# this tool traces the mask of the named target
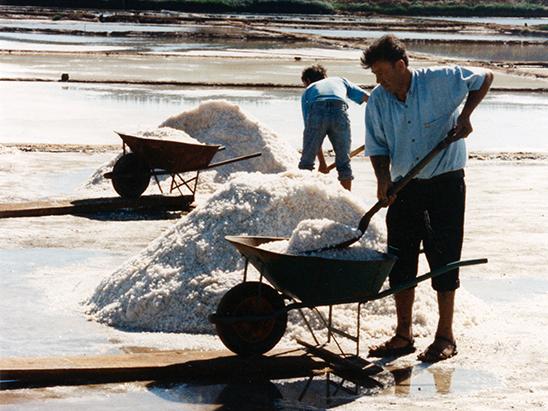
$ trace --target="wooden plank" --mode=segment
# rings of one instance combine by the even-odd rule
[[[311,354],[324,360],[328,363],[332,365],[334,373],[344,378],[355,382],[365,386],[376,386],[383,389],[384,385],[370,376],[380,373],[383,369],[375,364],[360,357],[355,357],[348,358],[332,352],[326,349],[322,346],[313,345],[299,339],[295,341],[304,347]]]
[[[230,382],[235,380],[295,378],[326,373],[329,369],[325,362],[314,359],[302,351],[298,350],[284,352],[276,351],[267,356],[241,357],[226,351],[190,351],[176,350],[145,353],[124,354],[105,356],[91,356],[44,358],[16,358],[0,359],[0,389],[11,389],[41,387],[59,385],[77,385],[137,381],[164,380],[175,380],[180,382],[203,381],[210,383]]]
[[[194,197],[190,195],[182,196],[151,195],[147,196],[142,196],[136,199],[126,199],[119,197],[108,197],[84,199],[55,199],[40,201],[17,203],[0,204],[0,218],[45,216],[56,215],[64,215],[68,214],[79,215],[91,214],[101,212],[108,212],[126,209],[142,211],[188,211],[192,202],[194,201]]]

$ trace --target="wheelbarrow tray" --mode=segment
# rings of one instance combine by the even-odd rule
[[[150,169],[162,169],[167,171],[172,174],[206,169],[221,146],[217,145],[194,144],[190,143],[159,139],[127,135],[128,134],[117,133],[132,152],[136,154],[144,160]]]
[[[288,296],[298,300],[308,306],[317,306],[357,302],[372,299],[378,294],[398,257],[380,252],[380,258],[373,260],[348,260],[325,258],[315,256],[283,254],[262,249],[257,246],[265,243],[278,240],[284,240],[284,238],[272,237],[226,236],[226,240],[233,244],[244,257],[279,291]]]

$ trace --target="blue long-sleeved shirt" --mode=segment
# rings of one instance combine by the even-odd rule
[[[400,179],[446,136],[456,123],[458,116],[458,108],[470,91],[477,90],[482,86],[485,78],[485,71],[475,70],[455,66],[413,70],[411,84],[405,102],[401,102],[392,94],[379,85],[371,92],[366,109],[366,131],[365,156],[389,156],[391,178],[393,182]],[[460,169],[465,166],[467,156],[465,143],[462,139],[453,143],[445,150],[439,154],[418,174],[416,178],[427,179],[443,173]]]
[[[349,99],[359,104],[363,102],[364,97],[367,93],[358,86],[344,78],[338,77],[327,77],[327,78],[317,81],[309,85],[304,92],[301,98],[301,102],[303,118],[305,122],[312,103],[316,101],[335,100],[339,100],[345,102]]]

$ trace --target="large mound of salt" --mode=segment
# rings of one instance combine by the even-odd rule
[[[246,173],[238,175],[214,194],[203,204],[190,213],[170,230],[125,264],[100,284],[88,302],[88,311],[96,320],[121,328],[148,331],[172,331],[196,333],[210,333],[214,330],[207,320],[207,315],[215,311],[218,302],[224,293],[241,280],[242,259],[231,245],[224,240],[224,236],[244,234],[288,237],[300,221],[316,217],[326,218],[349,225],[355,225],[363,213],[363,208],[349,192],[341,188],[336,180],[320,175],[311,180],[309,172],[292,171],[279,174]],[[375,225],[371,224],[369,229],[375,231]]]

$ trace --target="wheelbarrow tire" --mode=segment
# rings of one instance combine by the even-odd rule
[[[287,311],[282,311],[285,305],[282,296],[271,287],[263,283],[257,282],[244,282],[230,289],[222,298],[217,309],[217,316],[222,317],[240,317],[258,315],[268,316],[272,314],[272,318],[264,320],[229,322],[220,320],[215,323],[217,333],[226,347],[234,353],[244,356],[262,354],[273,348],[279,341],[285,332],[287,323]]]
[[[134,199],[139,197],[147,188],[149,184],[151,176],[150,170],[144,161],[136,153],[127,153],[118,159],[113,168],[112,177],[112,183],[115,190],[122,198],[127,198]]]

